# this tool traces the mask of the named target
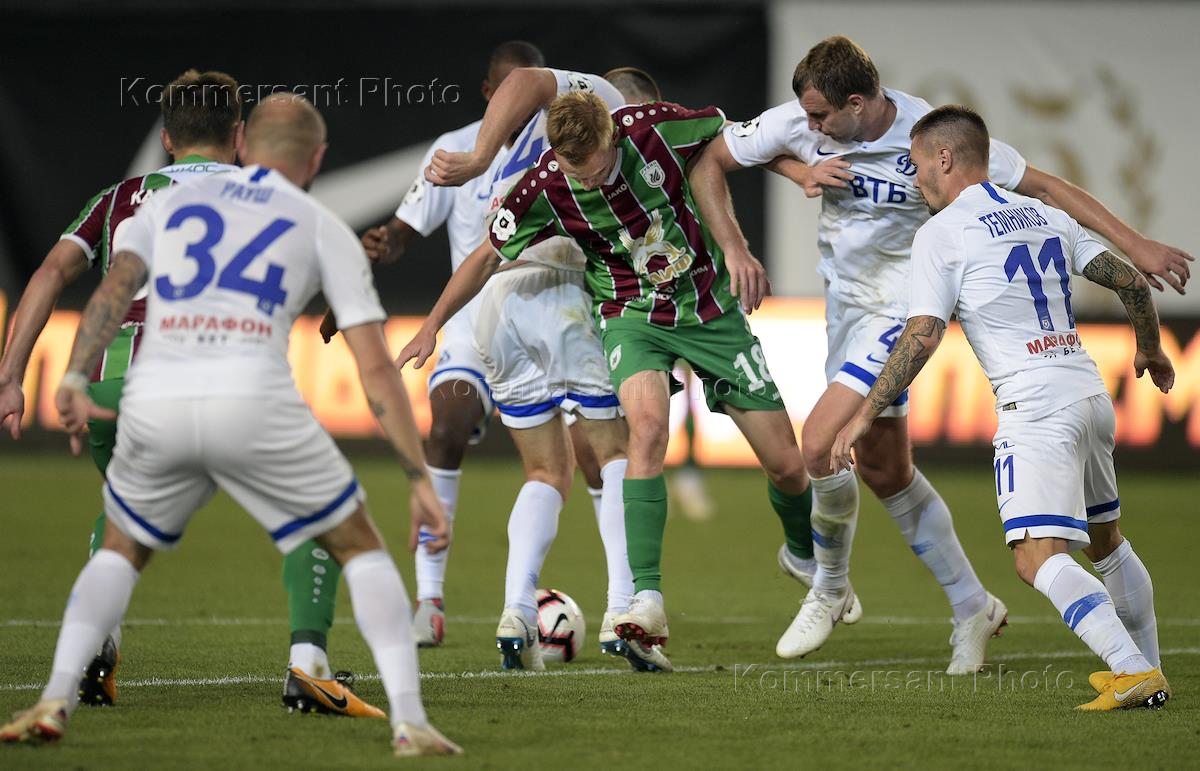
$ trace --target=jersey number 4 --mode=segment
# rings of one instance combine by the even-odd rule
[[[1075,323],[1071,303],[1070,280],[1060,239],[1056,236],[1046,240],[1039,250],[1036,267],[1028,244],[1020,244],[1012,248],[1005,263],[1005,270],[1009,283],[1013,281],[1018,271],[1023,273],[1034,303],[1041,329],[1052,332],[1054,328],[1048,305],[1048,298],[1044,290],[1041,275],[1052,263],[1057,273],[1062,292],[1069,329],[1075,329]]]
[[[257,308],[269,316],[276,306],[285,302],[288,295],[282,286],[283,266],[269,262],[263,280],[251,278],[244,274],[251,262],[275,241],[296,224],[292,221],[278,217],[238,251],[217,277],[217,286],[257,298]],[[189,219],[199,219],[205,224],[205,231],[200,239],[187,245],[185,255],[197,263],[197,272],[190,282],[182,285],[173,284],[167,275],[160,275],[155,282],[155,288],[159,296],[168,301],[188,299],[201,293],[212,281],[216,272],[216,261],[210,250],[220,242],[224,234],[225,224],[220,214],[208,205],[188,205],[180,208],[168,219],[165,228],[169,230],[177,229]]]

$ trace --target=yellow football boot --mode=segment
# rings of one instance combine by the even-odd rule
[[[356,717],[386,719],[386,714],[381,710],[357,697],[352,691],[353,675],[347,672],[338,672],[333,679],[316,679],[295,667],[289,669],[285,681],[283,703],[291,710]]]
[[[1109,711],[1118,709],[1147,708],[1158,708],[1164,705],[1170,696],[1168,683],[1158,668],[1141,673],[1115,675],[1101,672],[1095,673],[1089,678],[1089,683],[1098,688],[1098,696],[1093,700],[1076,708],[1083,711]],[[1108,679],[1103,678],[1105,674],[1109,675]]]

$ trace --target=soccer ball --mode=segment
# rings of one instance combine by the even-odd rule
[[[581,611],[573,599],[563,592],[553,589],[538,589],[536,595],[538,610],[538,637],[543,659],[548,662],[571,662],[578,654],[583,644],[586,634],[585,620]]]

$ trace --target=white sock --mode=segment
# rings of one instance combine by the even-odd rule
[[[626,611],[634,591],[633,577],[628,558],[624,517],[623,485],[627,464],[627,459],[612,460],[600,469],[603,482],[602,494],[596,512],[598,526],[605,551],[608,575],[607,612],[621,613]]]
[[[102,645],[105,638],[124,616],[139,576],[137,569],[123,556],[114,551],[102,548],[96,552],[80,572],[68,599],[56,647],[49,681],[42,694],[41,700],[65,699],[69,714],[77,705],[79,682],[86,667]]]
[[[800,557],[794,554],[788,549],[783,549],[783,557],[796,571],[808,574],[813,575],[817,569],[817,565],[815,557],[805,558]]]
[[[814,577],[813,588],[825,592],[843,593],[848,585],[848,574],[851,549],[859,507],[859,495],[856,475],[851,470],[843,470],[837,474],[825,477],[812,477],[813,496],[812,527],[815,559],[818,567]]]
[[[1153,601],[1153,587],[1150,575],[1127,539],[1109,555],[1092,565],[1102,577],[1105,587],[1111,596],[1118,616],[1143,654],[1153,667],[1161,668],[1156,618]]]
[[[401,721],[420,726],[427,725],[427,717],[421,699],[416,644],[412,633],[409,602],[399,573],[390,555],[384,549],[360,553],[342,566],[342,573],[349,591],[355,619],[362,635],[372,653],[390,703],[390,716],[393,727]]]
[[[1062,553],[1051,556],[1036,573],[1034,587],[1050,600],[1068,625],[1093,652],[1106,662],[1111,670],[1117,674],[1147,671],[1151,668],[1117,616],[1111,597],[1100,581],[1090,574],[1071,557]]]
[[[509,552],[506,572],[505,607],[520,608],[527,622],[534,626],[537,622],[537,611],[535,597],[540,570],[556,535],[559,515],[563,505],[563,498],[553,486],[537,481],[527,481],[520,490],[511,513],[508,525]]]
[[[312,677],[319,679],[328,679],[332,677],[332,673],[328,660],[326,651],[317,645],[310,643],[296,643],[291,645],[289,656],[289,668],[297,668]]]
[[[657,590],[642,590],[637,592],[636,593],[636,597],[643,600],[648,600],[659,604],[660,606],[664,604],[663,594]]]
[[[956,536],[948,507],[919,469],[914,469],[914,476],[910,485],[899,493],[881,500],[912,550],[925,565],[943,588],[952,607],[955,620],[962,621],[982,611],[987,601],[987,592],[977,577]]]
[[[588,487],[587,491],[593,502],[593,508],[598,522],[600,521],[601,513],[603,489]]]
[[[435,554],[429,554],[424,546],[420,546],[415,552],[415,567],[417,586],[417,600],[424,601],[443,598],[445,574],[449,548]],[[443,469],[427,466],[434,491],[446,512],[449,524],[453,525],[462,473],[460,469]]]

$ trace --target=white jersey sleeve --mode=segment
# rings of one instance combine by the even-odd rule
[[[446,140],[449,135],[442,135],[432,143],[423,157],[416,177],[395,212],[395,216],[409,225],[426,238],[445,222],[452,213],[456,188],[436,186],[428,182],[424,176],[424,170],[430,163],[435,151],[439,149],[445,149],[451,152],[458,152],[465,149],[457,146],[448,146]]]
[[[619,90],[607,81],[597,75],[547,68],[555,76],[557,83],[557,96],[573,92],[588,92],[595,93],[607,103],[610,111],[625,105],[625,101]]]
[[[958,302],[962,287],[964,271],[964,249],[953,231],[931,220],[918,229],[913,242],[911,260],[909,318],[920,316],[933,316],[948,323]]]
[[[315,247],[322,288],[340,328],[345,329],[367,323],[386,319],[375,288],[369,262],[359,240],[347,225],[328,212],[321,212],[317,222]]]
[[[728,125],[724,131],[724,139],[732,157],[742,167],[758,166],[769,162],[781,155],[795,155],[799,150],[795,141],[804,133],[794,130],[797,122],[807,122],[806,116],[797,101],[793,100],[768,110],[750,120]]]
[[[990,142],[989,161],[989,179],[1001,187],[1010,190],[1015,190],[1020,183],[1027,168],[1027,161],[1015,148],[1002,141],[992,138]]]

